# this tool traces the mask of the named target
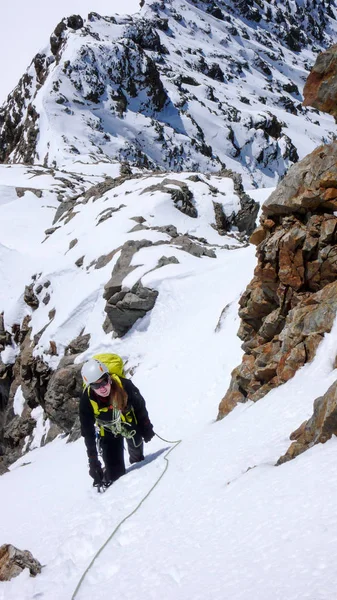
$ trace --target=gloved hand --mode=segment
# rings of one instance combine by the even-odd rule
[[[97,457],[89,457],[89,474],[93,479],[94,480],[93,484],[94,486],[98,486],[102,484],[103,480],[103,470],[100,462]]]
[[[143,435],[144,442],[147,443],[154,437],[155,433],[152,426],[144,430]]]

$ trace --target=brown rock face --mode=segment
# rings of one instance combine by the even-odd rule
[[[258,261],[253,278],[240,300],[239,312],[241,323],[238,334],[243,341],[244,356],[241,364],[233,372],[230,386],[219,407],[219,419],[229,413],[238,402],[255,401],[264,396],[268,391],[292,378],[298,368],[314,358],[317,348],[325,333],[330,331],[337,311],[337,220],[331,199],[337,191],[337,142],[318,149],[292,168],[263,206],[263,213],[260,226],[251,239],[257,244],[257,255]]]
[[[324,443],[334,435],[337,435],[337,380],[330,387],[324,396],[317,398],[314,403],[314,411],[312,416],[309,420],[304,422],[296,431],[291,434],[290,439],[294,440],[284,455],[277,462],[278,465],[288,461],[294,458],[317,443]]]
[[[333,46],[319,55],[313,68],[308,78],[304,88],[304,106],[311,106],[321,111],[326,112],[332,115],[336,118],[337,112],[337,44]]]

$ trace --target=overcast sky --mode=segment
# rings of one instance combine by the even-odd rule
[[[56,2],[49,0],[6,0],[2,2],[0,22],[0,105],[6,99],[7,95],[15,86],[36,53],[47,44],[50,35],[59,21],[65,16],[73,14],[79,14],[84,17],[91,11],[106,15],[118,14],[130,14],[139,11],[139,0],[122,0],[122,2],[115,0],[56,0]]]

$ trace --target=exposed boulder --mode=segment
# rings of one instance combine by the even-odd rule
[[[24,300],[28,306],[29,306],[34,309],[38,308],[39,304],[39,301],[35,293],[33,288],[35,284],[29,284],[31,285],[25,287]]]
[[[132,40],[137,44],[144,50],[150,50],[158,52],[165,52],[165,50],[161,44],[159,34],[148,21],[144,19],[140,19],[139,21],[134,22],[126,29],[125,33],[125,37]]]
[[[221,171],[221,176],[226,177],[230,177],[233,181],[235,193],[239,196],[241,208],[237,213],[233,213],[227,220],[230,228],[233,226],[237,228],[240,232],[250,236],[256,227],[256,221],[260,205],[247,194],[244,189],[241,175],[229,169],[225,169]]]
[[[319,54],[307,80],[303,92],[304,97],[303,106],[311,106],[321,111],[326,112],[337,118],[337,44],[330,46],[326,51]]]
[[[126,334],[138,319],[144,317],[147,312],[152,309],[158,296],[158,292],[145,287],[138,281],[130,290],[122,288],[123,281],[127,275],[133,271],[137,266],[131,265],[132,260],[135,253],[142,248],[151,246],[152,242],[148,240],[142,240],[138,241],[130,240],[123,245],[121,250],[121,254],[117,261],[113,270],[111,278],[105,286],[104,298],[107,300],[105,310],[107,317],[103,325],[104,331],[109,332],[113,329],[116,335],[120,337]]]
[[[263,206],[263,213],[260,226],[252,235],[251,240],[258,244],[257,253],[258,263],[254,272],[254,277],[241,297],[239,313],[241,323],[238,334],[243,341],[242,347],[245,352],[241,364],[233,371],[230,386],[219,407],[219,419],[229,413],[237,402],[256,401],[272,389],[292,378],[298,368],[314,358],[316,350],[325,333],[330,331],[337,311],[337,219],[334,213],[336,208],[332,199],[337,193],[337,143],[318,149],[292,168]]]
[[[143,286],[141,282],[137,282],[130,290],[117,292],[112,295],[106,305],[105,310],[108,315],[103,327],[106,332],[111,331],[111,327],[117,336],[121,337],[127,333],[139,318],[143,318],[154,306],[158,295],[157,291]]]
[[[63,432],[70,433],[78,415],[79,399],[83,390],[81,377],[80,373],[82,364],[72,364],[76,355],[66,357],[66,362],[63,358],[58,369],[52,374],[45,397],[45,403],[44,407],[45,413]]]
[[[65,349],[65,356],[70,355],[72,355],[82,353],[88,349],[89,347],[90,338],[90,334],[84,334],[86,335],[81,335],[72,340]]]
[[[10,544],[5,544],[0,547],[0,582],[8,581],[17,576],[25,569],[29,569],[31,577],[41,573],[42,566],[38,560],[34,558],[32,554],[27,550],[22,551]]]
[[[215,254],[214,250],[199,242],[193,241],[190,236],[186,235],[179,235],[176,237],[174,237],[171,243],[180,247],[184,251],[198,258],[203,256],[207,256],[211,258],[216,258],[216,254]]]
[[[314,409],[312,417],[301,424],[299,428],[290,435],[290,439],[292,443],[285,454],[281,456],[277,463],[279,465],[294,458],[314,445],[318,443],[324,443],[332,437],[332,435],[337,435],[337,381],[334,382],[323,396],[316,399],[314,403]]]
[[[288,174],[279,184],[276,189],[266,201],[263,206],[263,213],[268,217],[275,215],[282,215],[298,213],[304,214],[310,211],[333,211],[337,209],[337,141],[330,144],[319,147],[301,161],[290,168]]]

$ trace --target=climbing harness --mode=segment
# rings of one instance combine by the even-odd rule
[[[133,511],[132,511],[122,519],[112,532],[108,538],[100,548],[94,556],[90,563],[82,575],[72,596],[71,600],[75,599],[82,584],[88,572],[89,572],[96,560],[114,536],[123,524],[130,518],[134,515],[146,500],[159,483],[165,474],[167,470],[169,465],[169,461],[168,456],[183,440],[177,440],[173,441],[167,440],[156,433],[155,434],[158,438],[166,443],[173,444],[166,454],[165,453],[164,459],[166,462],[165,468],[157,480],[143,498],[138,504]]]
[[[131,429],[131,424],[126,421],[123,414],[117,409],[112,409],[112,417],[109,421],[105,421],[96,417],[96,424],[104,430],[110,431],[115,436],[121,435],[124,437],[129,439],[134,437],[136,434],[136,429]]]

